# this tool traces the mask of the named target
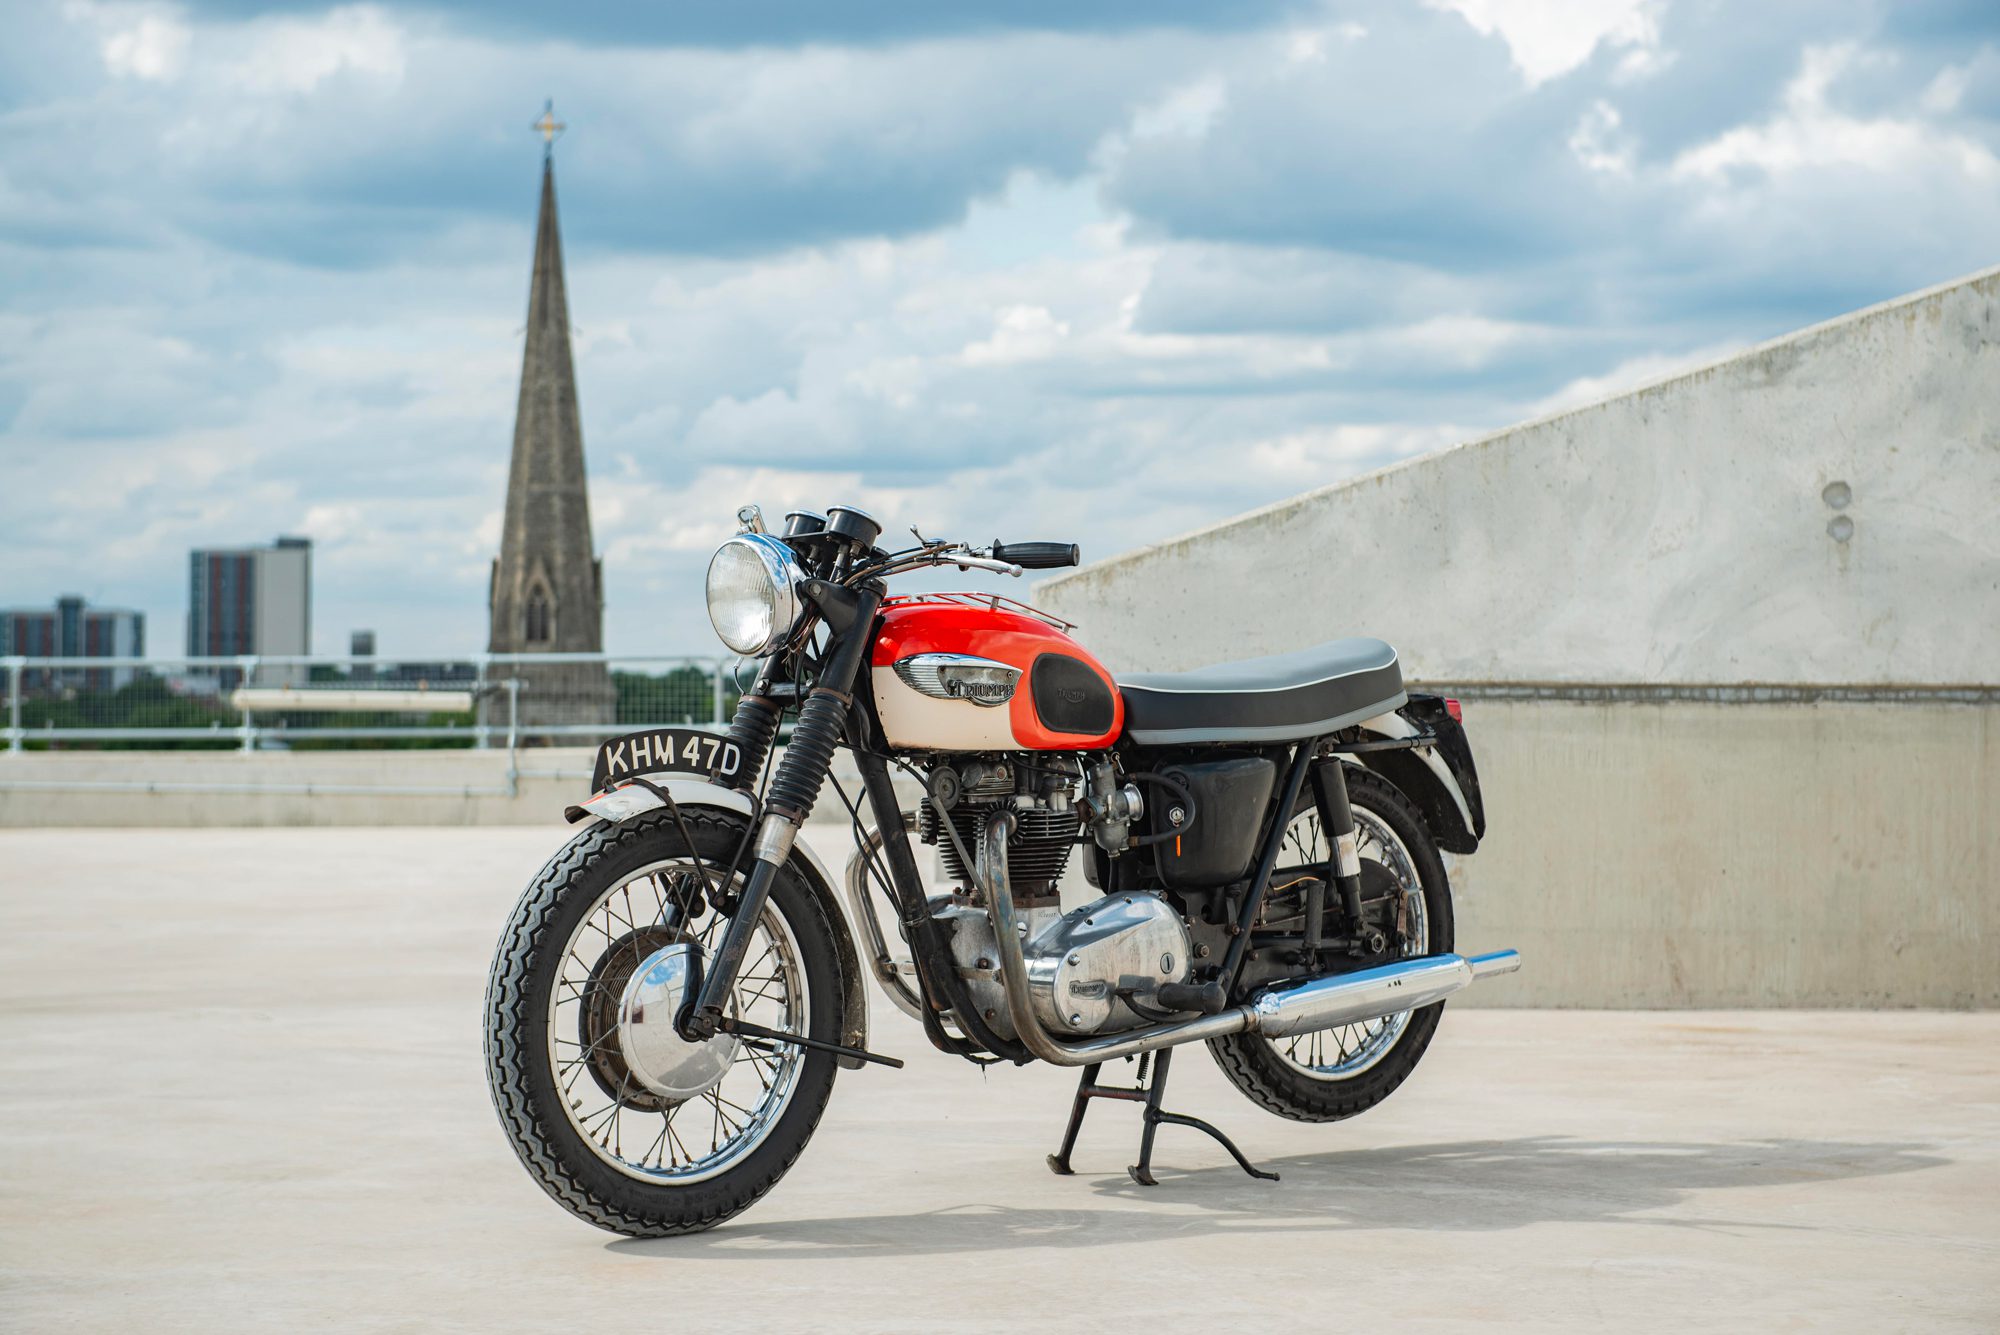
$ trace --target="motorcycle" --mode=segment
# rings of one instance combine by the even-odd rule
[[[1259,1107],[1302,1122],[1336,1122],[1387,1099],[1425,1054],[1449,994],[1519,966],[1516,953],[1454,954],[1453,908],[1441,851],[1472,853],[1486,829],[1478,777],[1457,701],[1406,692],[1393,648],[1362,637],[1179,673],[1113,674],[1071,637],[1073,625],[998,593],[889,593],[891,577],[937,567],[1011,575],[1077,564],[1073,544],[929,541],[886,551],[879,522],[851,505],[790,514],[777,534],[750,505],[707,568],[707,610],[724,644],[756,665],[726,735],[690,728],[645,729],[600,746],[590,797],[565,813],[583,827],[530,882],[502,932],[485,994],[484,1033],[488,1084],[504,1131],[528,1172],[562,1207],[594,1225],[638,1237],[712,1228],[760,1199],[804,1151],[841,1069],[903,1064],[870,1051],[863,969],[940,1051],[982,1063],[1044,1062],[1083,1069],[1066,1133],[1049,1167],[1066,1175],[1080,1124],[1094,1099],[1143,1102],[1141,1151],[1130,1175],[1146,1186],[1159,1125],[1209,1133],[1254,1177],[1262,1173],[1216,1127],[1161,1107],[1173,1052],[1203,1041],[1229,1080]],[[857,839],[839,882],[798,835],[830,780]],[[1058,885],[1078,852],[1090,899],[1065,910]],[[928,893],[917,845],[932,847],[949,892]],[[1101,1083],[1105,1063],[1137,1057],[1135,1085]],[[858,799],[834,771],[844,749],[858,778]],[[906,812],[893,773],[923,796]]]

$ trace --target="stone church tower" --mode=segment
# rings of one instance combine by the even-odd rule
[[[545,154],[522,370],[500,553],[493,566],[489,600],[489,651],[496,654],[598,652],[602,650],[602,573],[593,549],[551,157]],[[604,664],[494,664],[491,677],[522,679],[519,718],[523,735],[550,742],[593,743],[595,737],[535,734],[537,726],[610,724],[615,717],[613,688]],[[505,697],[495,697],[488,708],[494,724],[505,725]]]

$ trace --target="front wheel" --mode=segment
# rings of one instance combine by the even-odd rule
[[[599,1227],[631,1236],[664,1236],[706,1230],[742,1211],[768,1191],[800,1155],[828,1101],[837,1063],[831,1054],[721,1035],[703,1045],[703,1080],[666,1092],[627,1059],[634,1048],[621,1037],[621,1001],[638,966],[668,946],[692,944],[711,957],[729,923],[710,900],[709,890],[740,894],[742,878],[725,873],[745,828],[740,817],[686,809],[687,834],[665,813],[624,824],[598,824],[580,833],[550,860],[523,894],[502,935],[489,977],[485,1008],[485,1053],[489,1088],[504,1131],[529,1174],[566,1210]],[[789,868],[779,874],[735,982],[728,1012],[742,1021],[838,1043],[842,984],[830,926],[818,900]]]
[[[1247,1032],[1209,1041],[1210,1051],[1227,1078],[1252,1100],[1269,1111],[1294,1120],[1320,1122],[1340,1120],[1364,1112],[1393,1093],[1421,1060],[1440,1019],[1443,1001],[1424,1008],[1308,1034],[1274,1038]],[[1443,954],[1454,949],[1451,897],[1442,859],[1419,813],[1400,791],[1378,775],[1349,766],[1346,775],[1361,861],[1364,898],[1374,899],[1384,892],[1400,898],[1404,920],[1403,956]],[[1286,830],[1285,862],[1302,869],[1325,864],[1329,851],[1313,798],[1306,796]]]

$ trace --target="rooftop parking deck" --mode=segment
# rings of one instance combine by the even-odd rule
[[[624,1241],[577,1223],[544,1198],[511,1158],[488,1104],[480,1063],[479,1004],[493,938],[520,885],[565,831],[539,828],[0,830],[0,1328],[11,1330],[436,1329],[574,1331],[1133,1329],[1163,1324],[1250,1330],[1452,1330],[1494,1323],[1557,1330],[1994,1330],[2000,1288],[2000,1014],[1453,1010],[1410,1084],[1368,1116],[1332,1127],[1291,1124],[1258,1112],[1194,1052],[1179,1065],[1169,1104],[1219,1123],[1283,1182],[1250,1182],[1204,1137],[1164,1127],[1150,1192],[1127,1179],[1139,1122],[1122,1104],[1094,1109],[1067,1180],[1047,1172],[1075,1076],[1048,1068],[978,1070],[928,1050],[915,1026],[878,1004],[874,1044],[911,1065],[845,1073],[806,1156],[762,1203],[714,1233],[664,1242]],[[814,830],[832,862],[841,832]]]

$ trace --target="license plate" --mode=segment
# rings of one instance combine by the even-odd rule
[[[598,749],[592,777],[592,793],[601,792],[614,783],[637,776],[665,773],[694,774],[729,782],[738,777],[742,758],[740,749],[717,734],[694,728],[664,728],[639,731],[605,741]]]

